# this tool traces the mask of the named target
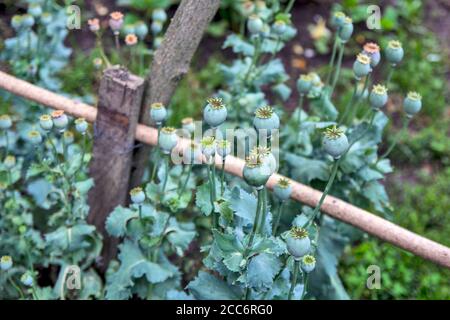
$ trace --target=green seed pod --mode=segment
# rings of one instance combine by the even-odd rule
[[[385,51],[386,58],[388,62],[395,66],[396,65],[403,59],[404,53],[402,46],[402,45],[399,41],[394,40],[390,41],[389,41],[388,45]]]
[[[11,20],[11,24],[14,29],[16,32],[20,30],[23,26],[23,17],[20,15],[14,15]]]
[[[13,261],[11,257],[9,256],[2,256],[0,260],[0,269],[4,271],[6,271],[10,269],[13,265]]]
[[[207,104],[203,111],[203,117],[206,123],[212,128],[216,128],[222,124],[226,120],[227,116],[227,109],[223,103],[221,98],[211,98],[207,100]]]
[[[313,79],[314,81],[312,74],[302,74],[297,81],[297,89],[300,94],[308,94],[311,89],[313,84]]]
[[[27,137],[30,143],[35,144],[33,145],[37,145],[41,143],[42,143],[42,137],[39,131],[33,130],[28,132]]]
[[[219,155],[223,158],[224,158],[231,153],[231,145],[229,141],[225,140],[218,140],[220,141],[216,141],[216,150]]]
[[[372,70],[370,63],[371,59],[366,55],[362,53],[361,53],[357,55],[357,59],[355,61],[353,65],[353,68],[354,74],[357,79],[361,79],[363,77],[368,75]]]
[[[151,30],[154,36],[155,35],[156,35],[160,33],[163,29],[163,24],[161,22],[157,21],[153,21],[151,25]]]
[[[161,23],[162,23],[166,22],[167,18],[167,16],[166,12],[162,9],[158,8],[158,9],[153,10],[152,15],[152,19]]]
[[[30,272],[26,272],[21,276],[20,280],[22,283],[24,285],[28,287],[32,287],[34,283],[33,277],[31,276]]]
[[[40,126],[43,130],[48,131],[50,131],[53,127],[53,123],[51,115],[45,114],[41,116],[40,117],[40,121],[39,119]]]
[[[160,131],[160,135],[158,141],[160,147],[164,153],[169,154],[176,145],[177,145],[178,139],[175,128],[169,127],[163,127]]]
[[[147,25],[142,21],[138,21],[135,25],[135,32],[134,32],[139,38],[139,39],[143,40],[147,35],[149,30],[148,29]]]
[[[45,13],[42,13],[41,18],[40,18],[42,23],[46,26],[51,23],[53,18],[51,14],[52,13],[47,12],[43,12]]]
[[[167,119],[167,110],[163,104],[158,102],[157,103],[153,103],[150,107],[150,116],[152,121],[158,125],[159,125],[164,121]]]
[[[296,260],[299,259],[305,255],[310,252],[311,246],[311,242],[309,238],[309,235],[307,230],[303,228],[295,226],[290,230],[286,239],[287,249],[288,251]]]
[[[387,89],[384,85],[376,84],[378,85],[374,85],[369,97],[369,99],[371,106],[375,109],[379,109],[381,108],[387,103],[388,99]]]
[[[12,125],[12,121],[9,115],[5,114],[0,116],[0,129],[5,130],[10,129]]]
[[[53,123],[55,127],[61,130],[64,130],[67,126],[69,121],[68,118],[62,110],[59,110],[52,112],[51,116],[52,116]]]
[[[422,98],[420,94],[416,92],[409,92],[404,100],[403,106],[404,110],[408,117],[412,117],[421,110],[422,106]]]
[[[345,43],[346,42],[350,39],[353,33],[354,27],[352,21],[352,19],[348,17],[346,17],[343,24],[340,27],[338,31],[338,35],[341,41]]]
[[[333,28],[337,30],[344,24],[346,16],[343,12],[339,11],[332,13],[330,20],[330,24]]]
[[[16,164],[16,160],[15,156],[11,155],[9,155],[5,157],[4,162],[3,162],[6,169],[11,170]]]
[[[280,123],[279,117],[274,111],[272,107],[268,106],[264,106],[257,109],[255,113],[253,124],[257,131],[263,130],[267,130],[267,133],[269,137],[272,135],[273,131],[279,129]]]
[[[246,159],[246,163],[243,170],[243,176],[246,183],[260,190],[267,182],[271,175],[271,173],[267,166],[264,164],[258,156],[251,155]]]
[[[258,34],[262,32],[263,30],[264,24],[261,18],[257,15],[252,15],[248,18],[247,23],[247,27],[250,33],[253,34]]]
[[[215,155],[216,148],[215,139],[213,136],[205,136],[201,141],[202,152],[204,156],[208,159],[213,156]]]
[[[131,199],[134,204],[140,204],[144,202],[146,198],[146,196],[142,188],[140,187],[136,187],[131,190],[129,194],[130,194]]]
[[[24,14],[22,17],[22,21],[21,25],[25,28],[30,28],[35,24],[35,20],[33,16],[29,14]]]
[[[363,53],[368,56],[370,57],[371,61],[370,63],[372,68],[376,67],[379,63],[381,59],[380,49],[378,45],[375,43],[366,43],[363,48]]]
[[[79,118],[75,120],[75,128],[77,132],[83,135],[85,134],[88,128],[88,124],[84,118]]]
[[[282,36],[286,30],[286,23],[282,20],[277,20],[273,23],[272,28],[273,31],[276,35],[281,36]]]
[[[256,157],[260,159],[264,166],[266,166],[268,171],[271,174],[275,173],[277,168],[277,162],[275,157],[271,151],[272,150],[268,147],[258,146],[259,147],[254,147],[250,152],[250,156]]]
[[[194,119],[189,117],[181,120],[182,124],[182,128],[191,134],[194,133],[195,129],[195,126]]]
[[[339,129],[334,126],[333,128],[329,128],[325,131],[322,145],[327,153],[331,155],[333,158],[337,159],[347,152],[349,145],[348,140],[346,136],[343,131]]]
[[[273,191],[274,191],[275,196],[281,201],[285,201],[289,199],[292,193],[292,187],[288,179],[282,178],[281,178],[274,187]]]
[[[28,10],[28,14],[32,15],[33,17],[37,17],[41,16],[42,12],[42,7],[37,3],[33,3],[29,5]]]
[[[312,272],[315,268],[316,263],[316,259],[311,255],[306,255],[302,258],[301,262],[301,266],[302,270],[306,273],[308,273]]]
[[[123,25],[122,30],[124,35],[133,34],[137,33],[136,32],[136,28],[135,24],[125,24],[127,25]]]
[[[72,131],[68,130],[65,130],[63,134],[63,139],[66,146],[72,144],[74,141],[74,133]]]

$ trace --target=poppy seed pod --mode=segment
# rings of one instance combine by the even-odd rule
[[[216,142],[216,150],[219,155],[223,158],[224,158],[231,153],[231,145],[229,141],[225,140],[220,140]]]
[[[0,129],[5,130],[10,129],[12,125],[12,121],[9,115],[5,114],[0,116]]]
[[[41,115],[39,120],[40,126],[43,130],[48,131],[49,131],[53,128],[53,124],[52,117],[49,115],[47,114],[43,114],[45,115]]]
[[[310,252],[311,246],[311,242],[309,238],[309,235],[307,230],[303,228],[295,226],[290,230],[286,239],[286,243],[288,252],[297,260],[305,255]]]
[[[388,99],[387,89],[384,85],[376,84],[378,85],[374,85],[369,97],[369,99],[371,106],[375,109],[379,109],[381,108],[387,103]]]
[[[311,255],[306,255],[302,258],[301,262],[301,266],[302,270],[306,273],[308,273],[312,272],[315,268],[316,263],[316,259]]]
[[[150,109],[150,117],[153,122],[159,125],[160,124],[167,119],[167,110],[163,104],[158,102],[151,104]]]
[[[263,164],[263,165],[267,167],[268,172],[271,174],[275,173],[277,168],[277,161],[270,148],[268,147],[258,146],[253,148],[250,152],[250,156],[254,156],[259,158]]]
[[[404,55],[404,51],[400,42],[395,40],[391,40],[393,41],[389,41],[388,45],[385,51],[385,54],[387,61],[393,65],[397,65],[402,60]]]
[[[155,48],[159,48],[163,41],[163,37],[157,37],[154,39],[154,43],[153,43]]]
[[[353,23],[351,18],[347,17],[344,20],[343,24],[340,27],[338,31],[338,35],[341,41],[345,43],[346,42],[350,39],[353,33],[354,28]]]
[[[13,261],[11,257],[9,256],[2,256],[0,259],[0,269],[4,271],[9,270],[12,266],[13,265]]]
[[[74,135],[72,131],[68,130],[66,130],[63,134],[63,139],[65,144],[68,145],[72,144],[74,141]]]
[[[29,272],[26,272],[21,276],[20,281],[21,281],[23,285],[30,287],[33,286],[34,282],[33,278]]]
[[[7,156],[6,156],[3,162],[4,165],[6,169],[10,170],[11,169],[16,165],[16,160],[15,156],[9,155]]]
[[[286,23],[282,20],[277,20],[273,23],[272,28],[274,33],[279,36],[283,35],[283,34],[286,30]]]
[[[255,113],[253,124],[257,131],[263,130],[267,130],[267,133],[269,137],[272,135],[273,131],[278,129],[280,125],[280,121],[278,115],[274,111],[272,107],[268,106],[264,106],[257,109]]]
[[[408,117],[412,117],[413,116],[421,110],[422,106],[422,98],[420,94],[416,92],[409,92],[405,98],[403,104],[404,110]]]
[[[372,70],[370,63],[371,60],[370,57],[362,53],[361,53],[357,55],[357,59],[355,61],[353,65],[353,70],[354,74],[357,79],[361,79],[363,77],[368,75]]]
[[[227,109],[223,103],[221,98],[211,98],[207,100],[207,104],[203,111],[203,117],[206,123],[213,128],[216,128],[222,124],[226,120],[227,116]]]
[[[177,145],[178,141],[178,136],[177,136],[175,128],[169,127],[164,127],[160,130],[160,134],[158,140],[159,146],[162,150],[164,153],[169,154],[176,145]]]
[[[161,22],[157,21],[153,21],[150,27],[151,30],[154,35],[159,34],[163,29],[163,24]]]
[[[30,28],[35,24],[35,20],[33,16],[29,14],[24,14],[22,17],[22,26],[25,28]]]
[[[292,193],[292,187],[288,179],[282,178],[281,177],[275,186],[274,186],[273,190],[276,197],[281,201],[285,201],[290,198],[290,197]]]
[[[44,12],[43,14],[42,12],[41,18],[40,18],[43,25],[45,25],[45,26],[51,23],[53,18],[52,19],[52,15],[48,12]]]
[[[190,117],[188,117],[181,120],[182,124],[182,128],[187,131],[191,134],[195,131],[195,128],[194,119]]]
[[[68,118],[62,110],[56,110],[58,111],[53,111],[51,114],[54,126],[59,129],[62,130],[63,130],[67,127],[68,123]]]
[[[297,81],[297,89],[300,94],[309,94],[307,93],[311,90],[313,83],[313,76],[310,74],[302,74]]]
[[[42,137],[39,131],[33,130],[28,132],[27,137],[29,142],[35,145],[42,143]]]
[[[261,189],[267,182],[271,175],[270,171],[266,168],[268,167],[263,164],[259,156],[251,155],[247,157],[243,172],[243,177],[247,184],[256,188]]]
[[[253,2],[251,1],[246,1],[242,3],[241,3],[240,7],[240,11],[243,16],[246,17],[247,17],[252,14],[255,10],[255,6]]]
[[[212,136],[205,136],[201,141],[202,152],[204,156],[208,159],[211,157],[215,155],[216,147],[215,142],[215,138]]]
[[[131,199],[134,204],[140,204],[144,202],[146,198],[146,196],[142,188],[141,187],[137,187],[135,188],[134,188],[129,192]]]
[[[34,17],[38,17],[41,16],[42,12],[42,7],[37,3],[33,3],[29,5],[27,12]]]
[[[140,21],[135,24],[135,31],[132,33],[134,33],[142,40],[147,36],[148,32],[149,31],[147,26],[144,22]]]
[[[340,129],[335,126],[333,128],[329,128],[325,131],[323,140],[322,144],[326,152],[336,159],[340,158],[348,150],[349,144],[348,139],[341,129]]]
[[[161,23],[163,23],[167,20],[167,16],[166,12],[162,9],[158,8],[158,9],[153,10],[152,15],[152,19]]]
[[[121,12],[115,11],[110,14],[109,25],[111,29],[114,33],[118,33],[119,31],[122,27],[124,21],[123,19],[123,15]]]
[[[337,30],[344,24],[346,16],[343,12],[339,11],[333,13],[330,20],[330,24],[333,28]]]
[[[381,59],[380,49],[378,45],[375,43],[366,43],[363,48],[363,53],[370,57],[371,61],[370,63],[372,68],[376,67],[379,63]]]
[[[88,124],[84,118],[79,118],[75,120],[75,128],[77,132],[84,135],[86,132],[88,128]]]
[[[262,32],[263,30],[264,24],[261,18],[257,15],[250,15],[247,21],[247,27],[250,33],[253,34],[258,34]]]
[[[14,29],[16,32],[20,30],[23,26],[23,17],[20,15],[14,15],[11,20],[11,24]]]

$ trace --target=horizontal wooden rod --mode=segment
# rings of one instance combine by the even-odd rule
[[[330,216],[353,226],[396,246],[423,258],[450,269],[450,248],[421,236],[371,213],[332,196],[327,196],[322,206],[321,211]],[[67,98],[44,89],[0,71],[0,87],[16,95],[54,109],[63,110],[75,117],[83,117],[90,122],[94,122],[97,114],[96,108]],[[323,193],[303,184],[289,179],[292,183],[293,191],[291,198],[314,208]],[[146,144],[157,145],[157,129],[139,124],[136,130],[136,139]],[[229,173],[241,177],[244,164],[244,160],[229,155],[226,161],[225,170]],[[278,174],[273,174],[267,183],[267,187],[272,189],[279,179],[284,177]],[[191,140],[181,139],[176,147],[181,150],[189,144]]]

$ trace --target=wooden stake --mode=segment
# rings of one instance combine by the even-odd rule
[[[88,199],[90,210],[88,222],[95,225],[104,237],[103,259],[100,267],[105,268],[110,259],[116,255],[117,240],[109,237],[105,230],[105,220],[117,205],[127,205],[132,158],[135,136],[144,89],[144,80],[129,73],[126,69],[116,66],[108,69],[104,72],[99,91],[98,113],[94,125],[94,134],[93,157],[90,166],[90,176],[94,178],[95,185],[89,192]]]

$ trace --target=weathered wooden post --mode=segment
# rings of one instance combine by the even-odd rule
[[[108,261],[116,255],[117,240],[109,237],[105,230],[105,221],[110,212],[117,206],[126,205],[128,197],[131,167],[136,128],[138,122],[144,91],[144,80],[128,72],[125,68],[115,66],[105,70],[100,85],[98,103],[98,112],[94,126],[94,136],[93,157],[90,167],[90,176],[94,179],[95,185],[91,190],[88,196],[88,202],[90,206],[90,212],[88,218],[88,222],[96,226],[104,238],[104,245],[100,267],[106,268]]]

